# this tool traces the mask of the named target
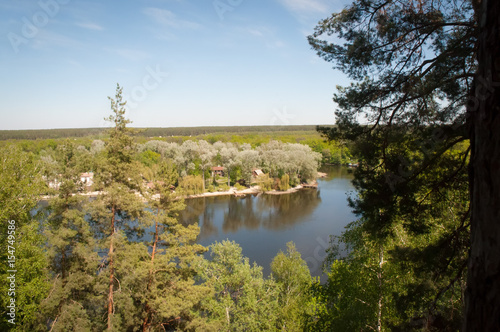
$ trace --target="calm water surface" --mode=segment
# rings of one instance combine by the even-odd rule
[[[321,264],[326,255],[324,250],[328,247],[329,235],[340,235],[346,225],[356,219],[347,205],[347,197],[354,194],[354,189],[351,183],[352,175],[346,167],[326,166],[321,171],[327,173],[328,177],[318,180],[318,189],[304,189],[292,194],[248,196],[241,198],[226,196],[199,198],[185,201],[187,206],[181,218],[184,223],[198,223],[200,230],[199,243],[206,246],[218,241],[227,239],[236,241],[242,248],[243,255],[249,258],[251,263],[255,262],[264,268],[264,276],[270,274],[270,264],[275,255],[281,250],[286,252],[286,243],[290,241],[294,242],[303,259],[307,262],[313,276],[319,276],[321,272]]]

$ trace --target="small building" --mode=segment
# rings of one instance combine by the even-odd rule
[[[259,175],[264,175],[264,172],[260,169],[255,169],[252,171],[252,175],[256,177],[261,176]]]
[[[93,172],[89,172],[87,173],[82,173],[80,176],[80,180],[83,184],[84,186],[89,187],[93,184]]]
[[[211,168],[212,176],[213,177],[217,175],[218,176],[224,176],[224,172],[225,168],[220,166],[216,166]]]

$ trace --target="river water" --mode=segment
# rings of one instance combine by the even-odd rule
[[[347,204],[347,196],[355,194],[351,174],[348,168],[337,166],[324,166],[321,171],[327,173],[327,178],[318,179],[318,189],[304,189],[294,193],[282,195],[262,195],[239,198],[230,196],[220,196],[191,199],[185,201],[187,206],[181,217],[183,223],[197,223],[200,227],[199,243],[207,247],[216,241],[233,240],[242,247],[243,255],[249,258],[252,265],[254,261],[263,268],[264,276],[270,274],[270,262],[280,250],[286,252],[286,243],[292,240],[308,265],[313,276],[321,276],[321,264],[326,256],[325,250],[328,246],[330,235],[340,235],[346,225],[356,219]]]

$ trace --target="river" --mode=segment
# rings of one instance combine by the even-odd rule
[[[324,166],[321,171],[327,173],[327,177],[318,179],[318,189],[303,189],[295,193],[280,195],[263,195],[242,197],[222,196],[198,198],[186,200],[186,208],[181,217],[183,223],[197,223],[200,227],[199,243],[207,247],[216,241],[233,240],[242,247],[243,255],[249,258],[251,265],[254,261],[263,268],[264,276],[269,276],[271,261],[280,250],[286,251],[286,243],[292,240],[308,265],[312,276],[321,276],[321,264],[325,257],[330,235],[340,235],[346,225],[356,219],[347,204],[347,195],[354,194],[354,188],[351,182],[352,176],[347,167],[333,166]]]

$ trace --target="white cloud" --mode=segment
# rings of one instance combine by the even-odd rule
[[[97,24],[89,22],[84,22],[86,23],[76,23],[76,25],[82,28],[90,30],[94,30],[99,31],[103,30],[103,27]]]
[[[277,0],[289,10],[293,12],[298,14],[311,13],[321,13],[325,14],[329,12],[329,7],[325,1],[319,0]]]
[[[248,27],[247,32],[255,36],[260,37],[264,36],[264,34],[261,30],[257,29],[249,28]]]
[[[78,40],[71,38],[61,34],[45,30],[40,30],[38,34],[32,39],[32,47],[35,49],[50,49],[53,47],[59,47],[71,49],[80,48],[84,45]]]
[[[201,27],[201,25],[195,22],[179,19],[175,14],[168,10],[158,8],[154,8],[150,7],[143,10],[143,13],[150,17],[158,23],[162,25],[177,29],[197,29]]]

